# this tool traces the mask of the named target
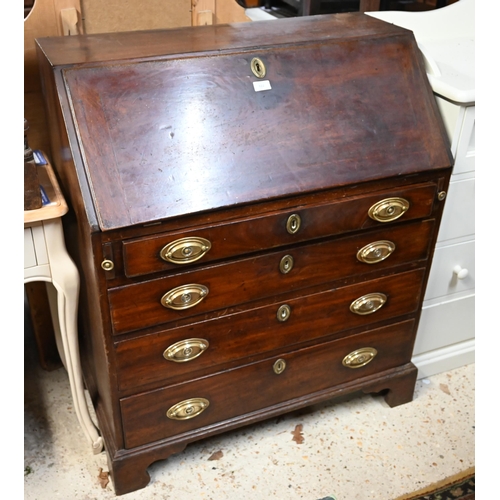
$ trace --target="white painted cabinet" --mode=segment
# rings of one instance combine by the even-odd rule
[[[475,0],[460,0],[450,6],[426,12],[403,12],[389,11],[367,13],[370,15],[413,31],[423,55],[430,84],[433,89],[448,134],[455,163],[433,261],[414,350],[413,361],[419,370],[419,379],[474,362],[475,346],[475,82],[474,78]]]

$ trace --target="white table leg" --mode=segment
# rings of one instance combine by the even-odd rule
[[[68,374],[72,396],[78,420],[88,440],[91,444],[94,454],[100,453],[104,447],[104,442],[90,416],[85,396],[83,378],[80,362],[77,321],[78,300],[80,284],[78,270],[67,253],[64,241],[61,219],[55,219],[44,222],[45,237],[51,270],[51,280],[57,294],[48,293],[52,311],[58,319],[54,327],[59,352]]]

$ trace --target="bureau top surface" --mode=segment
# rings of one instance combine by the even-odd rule
[[[76,168],[81,168],[80,182],[87,182],[99,227],[103,231],[244,204],[329,189],[367,181],[410,174],[451,166],[451,158],[445,134],[413,35],[408,31],[357,13],[236,24],[167,30],[39,39],[40,53],[62,78],[56,78]],[[252,59],[259,58],[257,72],[265,66],[265,75],[252,72]]]

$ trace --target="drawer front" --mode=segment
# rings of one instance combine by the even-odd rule
[[[378,270],[427,258],[434,220],[426,220],[386,229],[374,230],[362,234],[294,248],[186,272],[150,281],[108,290],[114,331],[118,334],[173,321],[206,312],[225,308],[263,298],[329,282],[334,280]],[[373,243],[389,240],[396,248],[387,258],[374,264],[362,263],[357,257],[358,251]]]
[[[414,320],[404,322],[308,348],[290,352],[231,370],[170,387],[121,399],[121,407],[126,449],[198,429],[268,407],[317,392],[410,362],[414,331]],[[366,365],[355,368],[347,367],[343,363],[347,356],[352,363],[369,361],[371,356],[355,352],[366,348],[374,349],[377,354]],[[177,420],[166,416],[169,410],[173,411],[182,420]]]
[[[470,291],[475,288],[475,241],[472,241],[438,248],[434,252],[433,262],[426,290],[425,299],[427,300],[443,296],[454,293]]]
[[[199,376],[217,370],[217,366],[260,354],[341,332],[349,329],[361,327],[416,311],[420,300],[424,268],[362,283],[300,297],[198,323],[118,342],[116,346],[119,386],[121,391],[129,391],[151,384],[171,384],[188,376]],[[371,314],[357,314],[349,308],[354,301],[370,293],[383,293],[387,299],[383,306]]]
[[[442,348],[475,338],[475,295],[471,295],[459,299],[442,302],[437,305],[427,306],[423,307],[414,349],[414,355],[418,355],[423,353]]]
[[[371,207],[382,200],[394,198],[402,198],[408,201],[409,207],[396,221],[409,220],[425,217],[431,214],[436,194],[436,185],[429,183],[420,186],[351,198],[316,206],[300,206],[293,209],[244,220],[238,220],[215,226],[202,227],[190,230],[123,242],[123,250],[125,274],[129,277],[184,267],[190,264],[214,261],[265,249],[269,249],[370,227],[388,224],[371,219],[368,213]]]

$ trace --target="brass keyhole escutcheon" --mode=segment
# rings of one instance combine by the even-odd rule
[[[278,321],[283,322],[287,321],[289,318],[291,314],[291,309],[289,305],[285,304],[280,306],[277,312],[277,317]]]
[[[260,58],[253,58],[251,62],[251,70],[256,77],[260,78],[264,78],[266,74],[266,68],[264,64]]]
[[[288,233],[290,234],[294,234],[298,232],[300,228],[301,224],[301,217],[297,214],[291,214],[287,220],[286,227]]]
[[[280,271],[282,274],[286,274],[290,272],[293,268],[294,264],[294,260],[292,256],[290,255],[286,255],[281,259],[279,267]]]
[[[286,367],[286,361],[283,359],[279,359],[274,363],[273,368],[274,373],[279,375],[279,374],[283,373]]]

